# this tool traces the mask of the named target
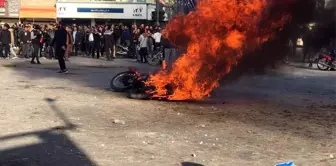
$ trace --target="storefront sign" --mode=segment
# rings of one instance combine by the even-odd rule
[[[107,3],[103,4],[93,3],[58,3],[56,4],[57,12],[57,17],[60,18],[92,18],[115,19],[147,19],[147,6],[144,4],[115,4]]]

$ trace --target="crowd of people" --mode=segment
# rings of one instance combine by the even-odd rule
[[[99,58],[103,55],[107,56],[107,59],[111,60],[116,57],[116,53],[115,49],[121,46],[122,48],[126,50],[130,49],[130,56],[137,57],[136,55],[138,51],[145,52],[135,48],[148,46],[147,53],[160,46],[161,34],[161,27],[157,26],[146,26],[142,24],[138,26],[134,24],[130,27],[123,25],[114,25],[78,26],[76,24],[64,26],[69,36],[66,53],[66,59],[71,55],[77,56],[80,53],[89,56]],[[56,30],[60,28],[58,24],[39,25],[27,23],[29,24],[14,24],[10,27],[7,23],[0,27],[1,31],[0,41],[2,45],[1,49],[6,52],[0,56],[3,58],[18,57],[25,58],[34,56],[34,51],[32,51],[30,46],[34,46],[35,43],[36,50],[40,50],[38,55],[48,58],[58,58],[48,47],[52,46],[51,43],[55,36]],[[111,55],[107,54],[106,50],[110,50]],[[37,42],[41,45],[37,48]],[[14,51],[10,51],[12,47]],[[13,54],[15,53],[19,53],[19,55]]]
[[[147,57],[154,51],[160,49],[164,46],[169,49],[171,45],[166,39],[162,39],[161,30],[161,26],[152,26],[143,24],[139,25],[134,24],[130,26],[120,24],[116,25],[111,24],[105,25],[88,26],[78,25],[62,25],[62,23],[54,24],[49,24],[43,25],[27,23],[28,24],[14,24],[10,27],[9,24],[2,24],[0,28],[0,58],[10,59],[11,58],[31,58],[31,64],[41,64],[40,59],[41,57],[49,59],[60,59],[59,55],[57,51],[57,38],[62,38],[65,43],[62,47],[64,50],[64,60],[68,61],[70,56],[87,56],[98,59],[104,56],[109,62],[116,58],[118,54],[137,59],[138,62],[143,63],[147,63]],[[65,30],[65,37],[58,36],[57,32],[61,30]]]

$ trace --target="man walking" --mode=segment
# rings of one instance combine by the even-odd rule
[[[34,24],[33,29],[31,33],[32,42],[33,46],[33,53],[31,62],[32,64],[36,64],[35,61],[35,57],[37,61],[37,64],[41,64],[39,60],[39,53],[41,44],[40,42],[42,35],[40,29],[41,28],[37,25],[35,25]]]
[[[52,45],[55,43],[56,45],[55,54],[57,55],[60,68],[60,71],[58,73],[65,73],[69,72],[67,71],[65,62],[64,57],[66,49],[67,36],[67,32],[63,26],[62,23],[59,23],[59,28],[56,30],[54,40],[53,38]]]

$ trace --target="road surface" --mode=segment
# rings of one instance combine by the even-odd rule
[[[276,72],[272,72],[266,75],[254,75],[246,76],[222,86],[215,91],[210,98],[203,101],[175,102],[133,100],[126,98],[125,94],[115,93],[109,90],[109,81],[116,73],[126,70],[128,66],[136,66],[141,71],[155,71],[153,67],[136,63],[132,60],[122,59],[111,62],[78,57],[73,57],[68,65],[69,75],[56,75],[58,69],[56,61],[44,60],[40,66],[31,64],[24,60],[0,60],[0,93],[1,97],[0,114],[0,166],[80,166],[88,165],[111,166],[129,165],[146,166],[176,166],[186,162],[211,166],[238,166],[247,165],[251,166],[270,165],[287,161],[294,161],[297,166],[332,166],[336,164],[336,72],[328,72],[289,66],[283,67]]]

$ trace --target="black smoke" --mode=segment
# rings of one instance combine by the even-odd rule
[[[288,13],[291,15],[291,20],[285,24],[282,30],[276,33],[276,38],[265,43],[259,48],[253,52],[245,53],[245,54],[237,66],[233,68],[232,72],[224,78],[225,81],[238,78],[242,75],[248,73],[259,73],[261,74],[271,68],[276,68],[277,64],[283,60],[290,50],[288,44],[290,39],[295,43],[298,36],[307,35],[304,33],[314,33],[312,43],[314,50],[319,50],[324,46],[329,44],[331,38],[335,38],[335,8],[326,10],[327,9],[316,9],[318,0],[295,0],[291,5],[287,5],[284,3],[271,6],[268,12],[267,20],[280,17],[281,14]],[[313,32],[308,32],[306,25],[312,22],[317,22],[316,26]]]

